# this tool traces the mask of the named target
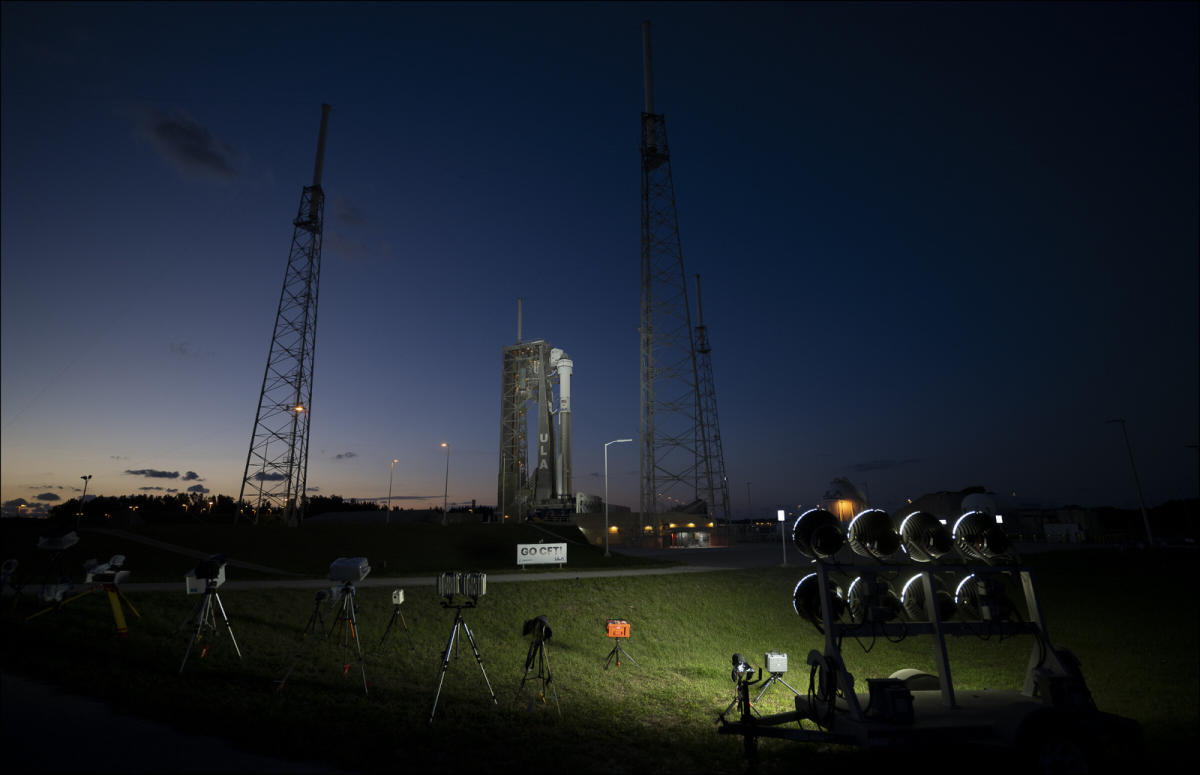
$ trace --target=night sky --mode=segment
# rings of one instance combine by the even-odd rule
[[[745,517],[748,489],[756,512],[819,501],[833,477],[847,476],[884,507],[933,491],[979,485],[1024,503],[1134,506],[1138,500],[1119,426],[1105,421],[1125,417],[1148,505],[1197,494],[1198,314],[1197,4],[926,4],[49,4],[4,3],[2,66],[2,501],[52,506],[76,495],[90,473],[89,495],[183,492],[238,494],[301,188],[311,181],[321,102],[332,104],[323,184],[327,199],[308,480],[311,493],[383,498],[393,457],[397,506],[441,505],[446,441],[450,444],[449,500],[496,502],[501,348],[516,341],[517,297],[524,297],[524,339],[543,338],[572,357],[575,490],[603,493],[603,442],[638,435],[641,21],[653,20],[656,101],[669,133],[686,274],[701,274],[733,511]],[[611,500],[637,507],[638,446],[609,448]]]

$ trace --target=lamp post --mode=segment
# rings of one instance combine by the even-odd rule
[[[395,465],[399,460],[394,458],[391,462],[389,477],[389,485],[385,516],[385,525],[390,525],[390,520],[391,501],[392,493],[392,485]]]
[[[448,478],[450,449],[448,443],[442,441],[441,446],[446,449],[446,455],[445,476],[444,487],[443,506],[442,525],[445,526],[448,524],[447,519],[447,506],[448,484]]]
[[[81,495],[80,504],[80,509],[77,513],[76,528],[78,530],[83,507],[85,501],[88,484],[93,475],[84,475],[80,477],[84,482],[83,494]]]
[[[785,529],[785,511],[782,509],[777,509],[777,519],[780,525],[781,542],[782,558],[783,558],[782,565],[783,567],[787,567]]]
[[[1148,545],[1153,546],[1154,543],[1146,509],[1140,479],[1135,464],[1131,446],[1126,429],[1125,420],[1121,418],[1106,421],[1110,424],[1115,423],[1120,423],[1123,434],[1134,479],[1138,494],[1140,507],[1147,539]]]
[[[604,461],[605,491],[604,495],[605,521],[604,537],[605,541],[605,557],[610,557],[609,544],[609,502],[607,453],[609,445],[617,443],[625,443],[632,442],[632,439],[618,439],[604,443]]]

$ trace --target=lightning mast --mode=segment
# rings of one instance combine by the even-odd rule
[[[248,496],[256,524],[265,515],[281,516],[290,527],[300,524],[306,503],[306,486],[318,294],[322,238],[324,195],[321,184],[326,134],[330,105],[323,105],[312,186],[303,187],[297,217],[293,220],[294,231],[239,497],[239,510]]]
[[[664,510],[679,509],[695,503],[702,492],[711,493],[713,488],[700,404],[698,372],[683,265],[670,160],[664,116],[654,111],[650,21],[643,22],[645,110],[642,114],[641,141],[642,177],[640,425],[641,459],[640,520]],[[646,525],[639,523],[639,536]]]
[[[715,387],[711,358],[711,349],[703,316],[700,287],[700,277],[697,273],[695,280],[697,309],[696,344],[699,378],[700,410],[703,430],[705,434],[704,444],[707,466],[705,471],[710,515],[728,520],[732,517],[718,417]]]

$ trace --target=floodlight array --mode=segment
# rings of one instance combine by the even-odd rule
[[[857,514],[843,532],[842,524],[829,511],[811,508],[797,518],[791,531],[794,544],[807,557],[827,569],[805,575],[793,589],[792,604],[797,614],[823,632],[826,624],[819,575],[827,582],[830,624],[841,621],[853,627],[885,624],[889,622],[930,623],[935,621],[988,622],[1014,620],[1016,609],[1007,593],[1011,569],[982,567],[1016,560],[1009,541],[995,516],[983,511],[968,511],[955,521],[952,529],[929,512],[914,509],[899,519],[899,528],[888,513],[879,509],[865,509]],[[839,561],[836,556],[847,543],[854,555],[879,563],[872,568],[860,560]],[[905,573],[902,568],[910,562],[926,566],[924,571]]]

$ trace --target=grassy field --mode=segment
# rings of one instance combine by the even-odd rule
[[[133,713],[156,719],[190,719],[190,730],[215,732],[251,750],[304,759],[323,759],[358,771],[512,771],[538,763],[573,772],[745,772],[740,740],[716,734],[715,716],[733,699],[728,658],[737,650],[758,664],[765,650],[786,650],[793,666],[787,680],[802,691],[808,686],[803,655],[822,644],[819,635],[791,611],[790,593],[800,573],[791,567],[692,574],[492,583],[476,609],[464,611],[499,702],[494,705],[468,647],[450,663],[434,723],[428,723],[441,661],[455,612],[442,608],[431,586],[408,589],[404,611],[416,650],[400,630],[379,642],[392,611],[389,589],[360,589],[358,618],[371,693],[364,695],[356,660],[330,639],[301,652],[300,635],[315,605],[312,592],[289,590],[221,593],[245,658],[239,662],[223,634],[205,660],[193,655],[183,676],[177,675],[189,633],[179,629],[197,599],[178,593],[130,594],[142,616],[119,641],[103,595],[88,596],[56,613],[25,622],[34,602],[5,605],[1,656],[5,670],[49,679]],[[1189,584],[1194,553],[1085,553],[1033,556],[1052,639],[1076,652],[1099,707],[1140,720],[1154,764],[1194,755],[1197,739],[1197,605]],[[320,575],[337,554],[426,558],[418,571],[464,568],[512,570],[512,550],[486,534],[414,533],[400,540],[346,527],[317,536],[306,527],[296,533],[314,546],[286,554],[251,530],[239,529],[263,546],[236,548],[247,559],[307,575]],[[948,644],[959,688],[1019,687],[1031,646],[1029,638],[1013,637],[1002,642],[959,639]],[[847,666],[860,682],[907,666],[934,670],[929,639],[913,637],[899,643],[844,643]],[[554,632],[548,652],[562,713],[518,693],[528,646],[521,623],[538,614],[547,615]],[[865,764],[858,753],[785,741],[763,741],[759,772],[830,772]],[[606,618],[626,618],[633,627],[627,648],[640,664],[603,669],[612,642],[603,636]],[[789,692],[777,686],[764,698],[764,713],[790,709]],[[573,545],[571,568],[595,559]],[[276,684],[300,653],[298,664],[283,692]],[[193,545],[206,551],[222,549],[197,533]]]

